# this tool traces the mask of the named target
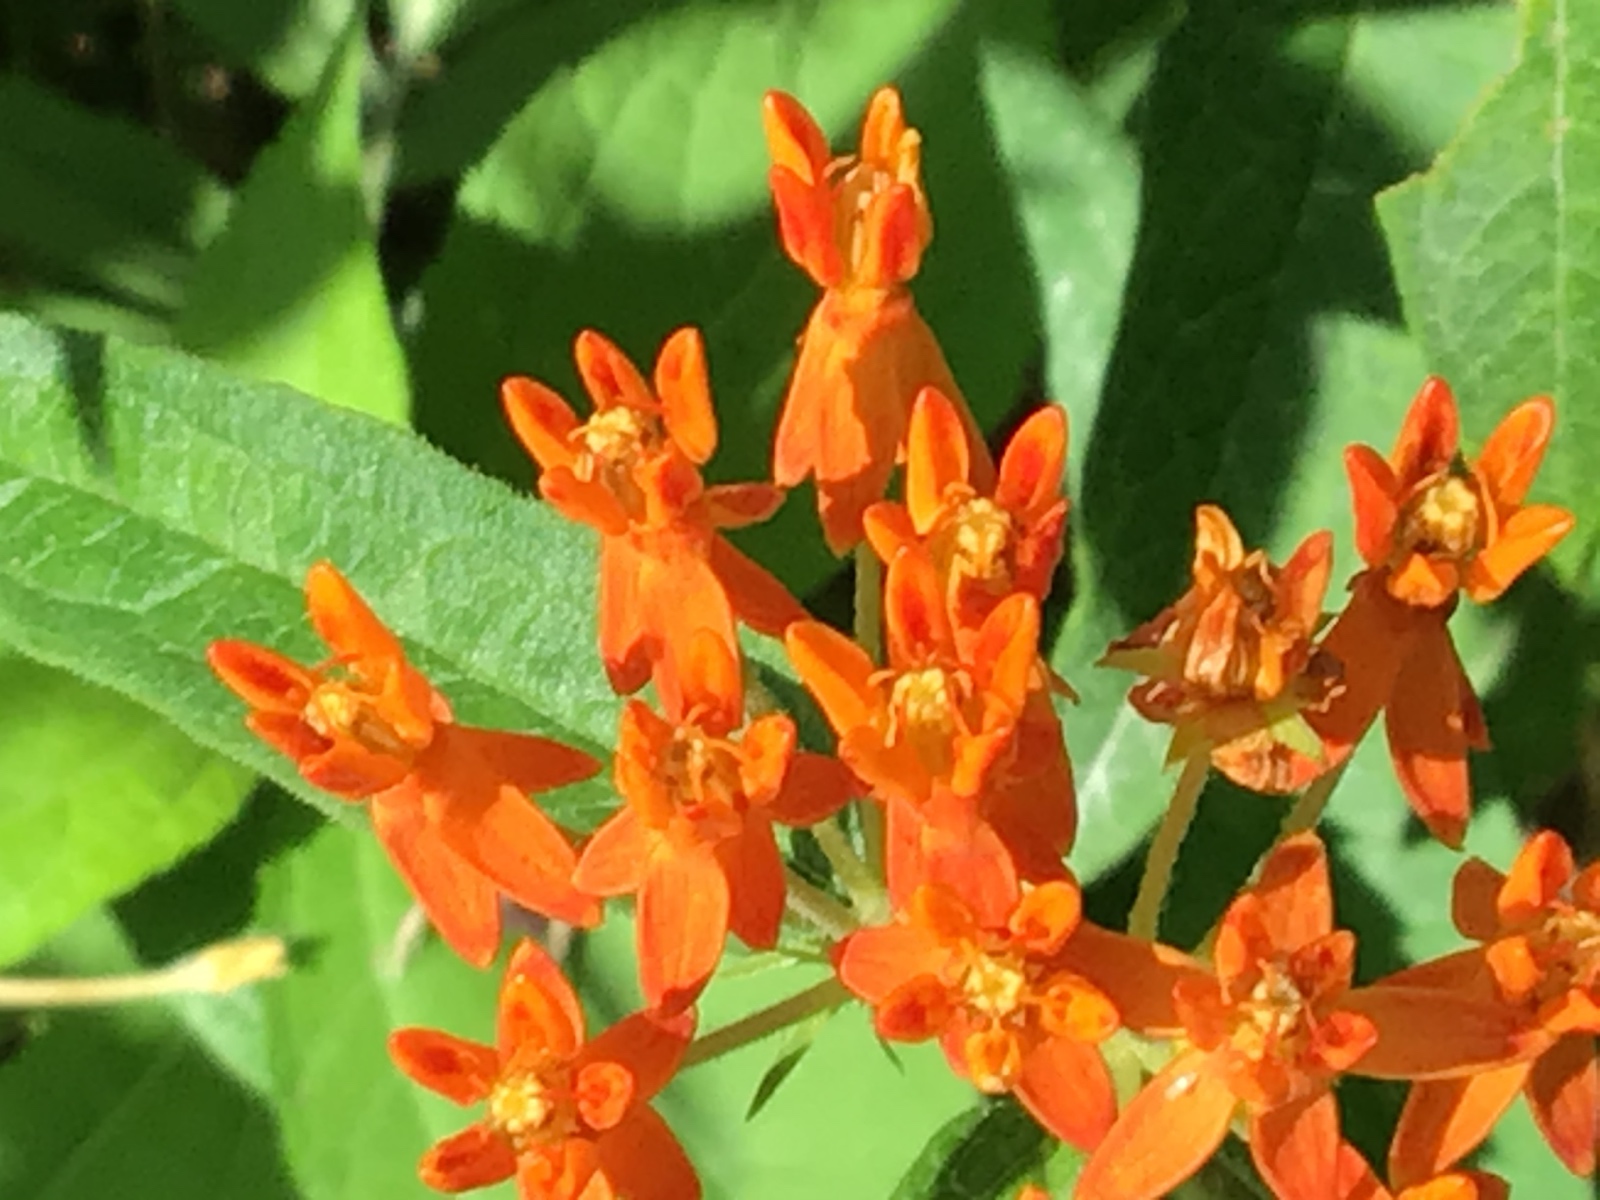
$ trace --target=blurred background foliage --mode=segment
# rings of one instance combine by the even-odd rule
[[[438,665],[464,718],[518,720],[604,746],[615,710],[587,653],[593,566],[584,537],[362,424],[307,412],[286,392],[197,375],[161,350],[101,349],[91,333],[196,354],[240,375],[403,424],[464,463],[524,489],[531,471],[499,420],[496,383],[515,371],[577,394],[571,339],[595,326],[643,361],[681,323],[705,329],[723,433],[719,476],[758,478],[811,285],[779,254],[767,198],[758,101],[771,86],[796,92],[843,144],[873,87],[894,79],[918,128],[938,232],[915,292],[971,402],[997,442],[1031,406],[1055,401],[1071,416],[1072,545],[1049,616],[1050,658],[1084,695],[1066,717],[1085,820],[1074,860],[1096,918],[1119,924],[1138,876],[1138,852],[1165,800],[1164,738],[1120,703],[1127,679],[1091,669],[1106,643],[1169,600],[1187,568],[1193,505],[1216,500],[1279,558],[1314,527],[1336,531],[1340,579],[1355,567],[1340,452],[1349,440],[1386,445],[1427,370],[1453,378],[1472,444],[1522,395],[1555,391],[1561,422],[1541,496],[1578,510],[1580,533],[1491,612],[1462,610],[1454,625],[1497,745],[1473,763],[1479,805],[1467,847],[1504,867],[1528,826],[1552,823],[1593,853],[1600,782],[1597,324],[1599,135],[1600,31],[1595,13],[1473,0],[237,0],[7,0],[0,4],[0,305],[72,333],[0,335],[0,581],[0,721],[0,969],[94,974],[158,963],[237,930],[272,929],[295,940],[298,967],[286,981],[243,995],[83,1013],[0,1014],[0,1195],[34,1200],[420,1197],[414,1159],[461,1118],[389,1068],[382,1039],[404,1022],[485,1035],[495,987],[428,942],[403,966],[394,951],[406,896],[357,820],[329,820],[249,769],[273,770],[198,663],[206,637],[230,631],[310,652],[294,587],[310,558],[332,553]],[[1064,1185],[1073,1165],[1006,1106],[981,1106],[926,1048],[883,1050],[860,1010],[685,1074],[662,1102],[717,1199],[992,1197],[1028,1172]],[[1340,786],[1328,818],[1343,920],[1360,934],[1363,978],[1454,946],[1446,899],[1457,857],[1422,837],[1372,743]],[[1273,835],[1278,806],[1215,784],[1186,846],[1164,933],[1196,943]],[[847,620],[849,572],[826,554],[805,492],[742,541],[826,617]],[[778,954],[735,957],[702,1008],[712,1026],[810,983],[819,968]],[[634,1004],[629,924],[619,914],[570,952],[597,1021]],[[106,393],[116,484],[72,430],[26,408],[47,359],[73,392]],[[1558,1169],[1519,1107],[1481,1159],[1540,1200],[1589,1195]],[[1378,1154],[1399,1106],[1397,1088],[1350,1084],[1342,1093],[1353,1137]],[[1190,1186],[1193,1197],[1251,1196],[1249,1174],[1220,1169]],[[769,1067],[799,1060],[768,1103],[747,1115]],[[604,812],[600,787],[565,815],[587,825]],[[299,446],[334,447],[291,478]]]

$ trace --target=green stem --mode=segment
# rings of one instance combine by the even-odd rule
[[[1347,757],[1338,765],[1326,771],[1312,782],[1295,802],[1283,820],[1278,838],[1279,842],[1316,826],[1333,792],[1342,778],[1351,760]]]
[[[855,549],[853,630],[855,639],[875,665],[883,663],[883,565],[870,545],[863,540]],[[867,864],[880,881],[886,878],[885,843],[885,814],[883,805],[864,800],[856,803]]]
[[[857,853],[845,831],[830,819],[809,828],[838,879],[849,894],[856,913],[867,923],[875,923],[888,914],[884,882]],[[866,805],[881,812],[881,806],[866,800]]]
[[[786,902],[789,908],[820,931],[832,941],[840,940],[859,927],[860,923],[853,912],[828,893],[810,883],[791,868],[786,868],[787,893]]]
[[[686,1068],[710,1061],[799,1023],[817,1013],[839,1007],[851,999],[850,994],[836,977],[830,977],[807,989],[773,1005],[705,1034],[690,1045],[681,1065]]]
[[[1150,847],[1136,898],[1130,912],[1128,930],[1133,937],[1155,939],[1163,905],[1171,884],[1172,874],[1182,842],[1195,813],[1210,767],[1209,755],[1202,751],[1190,755],[1186,760],[1165,814]]]

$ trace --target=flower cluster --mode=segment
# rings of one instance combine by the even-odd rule
[[[559,827],[537,797],[601,771],[589,754],[535,735],[461,726],[388,629],[330,563],[314,564],[305,583],[309,614],[331,657],[314,667],[240,640],[211,646],[212,668],[250,707],[249,726],[319,788],[369,806],[375,834],[440,935],[470,964],[486,967],[499,949],[501,899],[567,924],[595,925],[607,900],[634,897],[641,1009],[589,1040],[574,991],[548,953],[526,940],[511,954],[493,1047],[418,1028],[392,1035],[394,1061],[420,1084],[486,1115],[424,1156],[422,1180],[451,1193],[515,1177],[526,1200],[693,1200],[701,1191],[693,1166],[649,1102],[686,1059],[700,997],[734,934],[748,947],[775,947],[790,909],[831,941],[836,990],[867,1004],[884,1039],[938,1042],[953,1069],[985,1094],[1012,1093],[1050,1133],[1086,1153],[1078,1200],[1155,1200],[1193,1174],[1241,1122],[1259,1175],[1280,1200],[1486,1200],[1506,1194],[1500,1180],[1455,1169],[1521,1090],[1556,1153],[1577,1174],[1593,1172],[1600,1125],[1600,866],[1580,870],[1555,834],[1537,834],[1506,876],[1475,858],[1460,868],[1453,911],[1472,948],[1358,987],[1353,933],[1337,927],[1326,851],[1311,826],[1353,747],[1381,712],[1403,792],[1435,837],[1458,846],[1470,811],[1465,756],[1488,736],[1447,627],[1459,591],[1492,601],[1573,525],[1564,510],[1524,502],[1553,426],[1551,402],[1531,399],[1505,418],[1473,461],[1460,455],[1456,404],[1442,380],[1424,384],[1387,459],[1365,445],[1346,452],[1362,566],[1331,625],[1322,612],[1333,565],[1331,534],[1311,534],[1281,567],[1246,545],[1222,508],[1198,508],[1192,587],[1107,650],[1103,664],[1138,674],[1128,700],[1143,718],[1173,727],[1170,757],[1185,769],[1127,933],[1089,922],[1067,858],[1077,831],[1074,786],[1056,701],[1072,693],[1040,655],[1041,610],[1063,552],[1067,426],[1059,407],[1033,413],[992,459],[909,289],[933,231],[916,133],[889,87],[872,98],[856,155],[837,157],[800,103],[774,92],[763,112],[782,247],[823,291],[804,331],[774,442],[773,481],[711,485],[701,475],[719,440],[702,337],[689,327],[667,338],[650,379],[598,332],[578,335],[576,364],[595,411],[584,421],[545,384],[515,377],[501,391],[510,425],[539,467],[539,494],[599,536],[599,658],[623,704],[610,772],[620,806],[587,836]],[[1175,842],[1210,769],[1263,794],[1304,793],[1297,816],[1195,955],[1153,936]],[[858,559],[856,636],[812,619],[777,579],[726,541],[721,531],[763,520],[810,475],[827,544]],[[832,754],[802,751],[793,717],[752,704],[737,625],[777,638],[838,738]],[[1414,1081],[1382,1183],[1341,1134],[1333,1088],[1344,1074]],[[787,866],[773,825],[811,829],[841,886],[824,890]],[[1143,1086],[1119,1089],[1107,1060],[1144,1064]]]

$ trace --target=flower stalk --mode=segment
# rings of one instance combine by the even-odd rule
[[[1148,851],[1136,898],[1130,912],[1128,931],[1134,938],[1155,939],[1163,905],[1171,885],[1172,875],[1182,843],[1196,811],[1199,798],[1209,773],[1210,759],[1204,752],[1193,753],[1186,759],[1165,814]]]
[[[189,994],[220,995],[250,984],[280,977],[288,971],[288,952],[282,939],[275,936],[252,936],[218,942],[163,968],[146,972],[86,978],[0,978],[0,1009],[32,1009],[99,1006]]]

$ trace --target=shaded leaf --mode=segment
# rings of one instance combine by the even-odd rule
[[[232,65],[254,71],[284,95],[296,98],[312,92],[337,54],[340,41],[365,6],[362,0],[172,0],[173,7],[206,36]]]
[[[1027,1112],[1009,1098],[983,1102],[950,1120],[935,1134],[902,1179],[890,1200],[996,1200],[1042,1166],[1050,1139]]]

